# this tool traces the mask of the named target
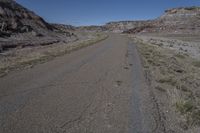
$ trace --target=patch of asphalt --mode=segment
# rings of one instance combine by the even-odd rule
[[[10,133],[14,132],[18,133],[35,132],[61,132],[86,133],[90,132],[101,133],[141,132],[144,133],[154,131],[152,132],[158,133],[163,132],[157,113],[151,96],[147,86],[145,80],[138,54],[134,44],[129,44],[127,47],[127,39],[119,35],[113,34],[106,40],[98,44],[72,53],[68,55],[56,58],[53,60],[36,66],[30,69],[11,73],[0,79],[0,92],[1,96],[0,103],[0,131]],[[124,64],[124,59],[128,61]]]
[[[127,56],[129,64],[131,67],[131,72],[133,76],[132,85],[133,89],[132,104],[132,121],[133,125],[131,127],[130,132],[142,133],[146,133],[150,132],[155,133],[165,133],[166,131],[165,126],[163,121],[163,117],[159,108],[158,104],[152,91],[146,80],[145,74],[143,70],[142,63],[140,59],[140,56],[137,50],[137,48],[135,44],[131,42],[128,46]]]

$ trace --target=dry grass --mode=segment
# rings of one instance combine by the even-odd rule
[[[161,75],[159,76],[158,76],[156,81],[163,84],[168,84],[173,86],[177,85],[177,81],[176,77],[175,77],[171,75]]]
[[[193,63],[192,64],[196,67],[200,68],[200,61],[193,61]]]
[[[24,49],[20,49],[10,53],[4,57],[0,58],[0,77],[4,76],[9,72],[13,70],[28,68],[32,67],[37,64],[46,62],[58,56],[60,56],[71,53],[71,52],[76,51],[85,47],[87,47],[101,41],[105,40],[108,36],[109,35],[101,34],[96,34],[92,36],[94,37],[93,38],[85,40],[81,40],[70,44],[62,44],[64,43],[59,44],[55,44],[48,46],[39,47]]]
[[[175,105],[177,110],[181,113],[184,114],[185,114],[192,111],[194,107],[193,103],[191,102],[193,101],[179,100],[181,101],[177,101]]]
[[[200,66],[200,62],[192,58],[185,54],[179,53],[175,51],[167,49],[162,47],[144,43],[142,40],[135,40],[138,45],[138,49],[141,54],[145,71],[150,72],[152,85],[156,90],[163,94],[158,96],[161,100],[164,93],[168,97],[168,101],[163,101],[163,105],[176,111],[178,117],[178,114],[182,115],[185,119],[185,125],[187,125],[187,129],[194,126],[200,126],[200,88],[200,74],[199,70]]]

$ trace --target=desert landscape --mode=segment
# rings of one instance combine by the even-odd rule
[[[200,132],[200,7],[196,6],[188,7],[179,7],[166,10],[163,15],[151,20],[123,21],[119,21],[109,22],[104,25],[99,26],[76,26],[46,22],[43,18],[12,0],[0,0],[0,114],[0,132],[4,133],[47,132],[78,132],[88,133],[93,132],[98,133],[107,132],[111,133],[123,132],[152,133],[196,133]]]

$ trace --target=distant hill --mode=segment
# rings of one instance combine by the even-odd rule
[[[44,20],[44,19],[37,15],[33,12],[25,8],[13,0],[0,0],[0,52],[6,50],[10,48],[14,48],[19,46],[22,47],[40,45],[47,45],[55,43],[61,41],[67,42],[74,39],[75,35],[70,32],[69,27],[63,26],[62,25],[62,29],[57,25],[50,24]]]
[[[101,32],[109,30],[105,27],[103,26],[96,26],[92,25],[94,26],[81,26],[76,28],[77,30],[85,32]]]
[[[106,23],[105,25],[101,26],[87,26],[79,27],[79,29],[91,31],[105,31],[121,33],[129,33],[133,34],[142,33],[168,33],[195,34],[200,33],[200,7],[181,7],[179,8],[175,8],[167,10],[165,12],[163,15],[155,19],[150,20],[134,21],[119,21]]]
[[[6,36],[6,34],[8,35],[12,33],[21,33],[33,31],[38,32],[43,32],[46,30],[52,30],[52,26],[50,25],[44,20],[33,12],[23,7],[14,1],[12,0],[0,0],[0,29],[1,35],[5,33]]]
[[[117,22],[110,22],[103,26],[107,28],[105,29],[107,29],[112,32],[121,32],[137,27],[139,27],[146,24],[147,23],[149,22],[147,21],[121,21]]]
[[[51,24],[52,27],[53,25],[54,30],[59,30],[63,32],[75,31],[76,29],[77,28],[71,25],[59,24]]]
[[[166,10],[164,14],[158,18],[154,20],[150,20],[145,22],[139,23],[141,24],[140,26],[136,25],[133,26],[133,28],[126,30],[128,29],[124,29],[124,32],[127,33],[134,33],[155,32],[172,33],[191,34],[195,34],[200,33],[200,7],[182,7],[180,8],[175,8],[167,10]]]

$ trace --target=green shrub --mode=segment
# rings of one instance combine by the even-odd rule
[[[195,67],[199,67],[200,69],[200,61],[193,61],[193,63],[192,63]]]
[[[181,100],[181,101],[176,102],[176,108],[180,113],[184,114],[190,112],[191,112],[194,107],[193,103],[190,101],[185,101]]]

